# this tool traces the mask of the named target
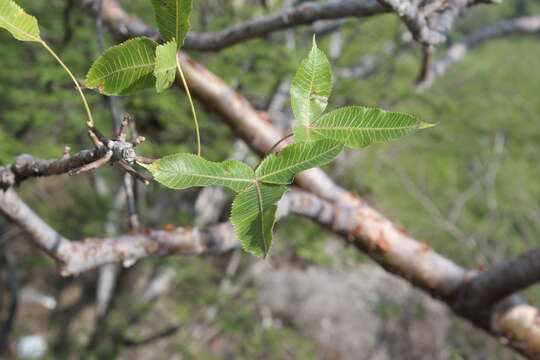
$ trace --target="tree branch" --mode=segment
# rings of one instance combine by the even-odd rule
[[[440,44],[446,40],[446,36],[436,31],[432,30],[428,24],[427,19],[413,3],[408,0],[378,0],[381,5],[396,13],[407,27],[415,40],[426,46]]]
[[[265,16],[256,18],[215,33],[206,33],[190,32],[185,41],[183,48],[202,51],[218,51],[244,41],[269,35],[273,32],[303,25],[308,25],[320,20],[340,19],[352,17],[361,18],[385,13],[392,9],[402,9],[398,6],[399,0],[381,0],[392,4],[389,8],[381,5],[375,0],[331,0],[324,2],[306,1],[295,7],[290,8]],[[474,5],[478,3],[494,3],[498,0],[453,0],[460,5],[455,7],[459,10],[453,16],[445,16],[445,21],[440,20],[437,29],[433,30],[428,28],[425,19],[414,6],[406,6],[404,16],[407,20],[406,23],[421,42],[438,43],[443,42],[453,23],[453,17],[457,17],[462,7]],[[124,23],[125,27],[117,28],[116,34],[125,37],[146,36],[155,37],[157,33],[133,17],[130,22]],[[104,19],[115,17],[124,12],[114,0],[103,0],[103,15]],[[75,0],[89,12],[95,12],[93,4],[96,0]],[[107,24],[112,27],[116,24]]]
[[[0,189],[7,189],[18,184],[23,181],[31,177],[42,177],[63,174],[91,163],[104,156],[106,152],[105,148],[100,149],[84,150],[74,155],[52,160],[38,159],[30,155],[26,154],[19,155],[13,163],[0,168]]]
[[[431,68],[429,76],[425,76],[424,79],[417,84],[417,89],[421,91],[429,89],[439,77],[445,74],[452,65],[464,58],[465,54],[471,49],[479,45],[488,40],[499,37],[521,33],[538,33],[540,30],[540,15],[533,15],[500,22],[487,26],[474,32],[462,41],[455,44],[448,48],[444,57],[434,63]]]
[[[185,49],[204,50],[216,51],[239,43],[246,40],[265,36],[278,30],[282,30],[304,25],[311,24],[319,20],[338,19],[350,17],[368,17],[386,12],[386,10],[373,0],[332,0],[324,2],[304,2],[297,6],[266,16],[253,19],[216,33],[189,33],[184,46]]]
[[[463,292],[464,287],[474,282],[474,276],[451,261],[441,256],[424,244],[419,243],[402,231],[397,238],[393,232],[394,225],[376,213],[366,205],[355,207],[330,202],[303,191],[293,191],[286,194],[279,205],[278,214],[280,218],[293,212],[309,218],[338,234],[355,246],[363,250],[386,269],[405,278],[434,296],[448,303],[459,314],[496,337],[503,336],[511,347],[521,352],[531,354],[539,349],[538,338],[532,336],[540,331],[540,327],[534,318],[527,317],[535,309],[518,298],[512,297],[498,306],[484,305],[480,308],[463,306],[470,295]],[[0,194],[0,211],[21,227],[37,245],[48,250],[51,237],[61,239],[55,251],[46,251],[59,262],[63,276],[84,272],[106,264],[119,262],[126,266],[130,266],[140,259],[156,256],[222,253],[240,246],[230,223],[218,224],[205,230],[183,227],[152,230],[102,239],[92,238],[74,242],[67,241],[38,218],[12,190]],[[25,211],[13,211],[14,207]],[[522,347],[525,340],[528,347]]]
[[[64,253],[68,252],[71,248],[71,244],[68,240],[58,233],[52,228],[21,200],[13,190],[10,189],[6,191],[0,190],[0,213],[19,226],[21,230],[29,236],[37,246],[61,264],[66,263],[68,259],[64,257]]]
[[[499,301],[540,281],[540,247],[526,252],[512,259],[501,262],[490,269],[480,273],[471,280],[462,290],[465,294],[462,296],[467,302],[469,308],[479,308],[491,305]]]
[[[140,178],[137,178],[145,183],[146,179],[134,172],[130,165],[136,160],[141,160],[146,163],[153,160],[137,156],[134,149],[145,138],[138,138],[134,141],[126,141],[125,136],[120,133],[116,139],[111,140],[102,135],[96,127],[89,130],[89,135],[95,146],[94,150],[83,150],[71,156],[66,152],[62,158],[53,160],[37,159],[30,155],[26,154],[19,155],[16,159],[14,163],[0,167],[0,190],[5,190],[13,186],[19,185],[23,181],[32,177],[40,177],[70,173],[71,175],[83,173],[97,168],[107,163],[118,163],[127,171]]]
[[[339,19],[349,17],[365,17],[383,13],[387,11],[374,0],[332,0],[324,2],[305,2],[297,6],[277,12],[273,14],[253,19],[216,33],[204,33],[190,32],[185,41],[183,48],[204,51],[217,51],[237,44],[247,40],[265,36],[275,31],[287,29],[302,25],[307,25],[319,20],[330,19]],[[129,23],[125,23],[126,28],[119,28],[114,32],[122,36],[155,36],[156,32],[133,17]],[[104,19],[115,17],[125,12],[114,0],[104,0],[103,7],[103,15]],[[75,0],[89,12],[94,12],[93,6],[94,0]],[[108,23],[109,27],[117,25]]]
[[[441,44],[446,41],[448,35],[454,25],[455,21],[465,8],[482,3],[487,4],[501,3],[504,0],[451,0],[443,1],[435,0],[427,3],[421,8],[409,0],[378,0],[381,5],[394,12],[398,15],[414,37],[414,39],[425,46]]]

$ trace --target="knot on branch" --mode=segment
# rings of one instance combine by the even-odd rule
[[[96,149],[101,155],[98,159],[79,168],[69,171],[72,176],[96,169],[105,164],[109,163],[112,165],[117,164],[126,171],[133,175],[136,179],[146,184],[150,183],[144,176],[136,172],[132,165],[137,161],[144,163],[151,163],[153,160],[138,156],[134,149],[141,143],[145,141],[145,137],[138,137],[130,141],[127,140],[126,132],[129,124],[129,116],[124,116],[117,135],[114,139],[109,139],[102,134],[93,124],[89,124],[88,134]]]

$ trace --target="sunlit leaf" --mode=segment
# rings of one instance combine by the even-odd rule
[[[301,64],[292,82],[290,93],[291,95],[291,105],[295,118],[301,123],[306,125],[313,121],[322,114],[326,107],[332,90],[332,74],[330,64],[324,52],[318,49],[314,38],[312,48],[307,58]]]
[[[176,75],[177,60],[176,43],[172,41],[165,44],[157,46],[156,51],[156,60],[154,72],[156,79],[156,89],[158,93],[163,91],[171,86],[175,79]]]
[[[220,163],[209,161],[199,156],[192,154],[183,153],[181,154],[169,155],[149,165],[144,165],[152,174],[155,180],[164,185],[170,188],[177,189],[183,189],[198,186],[223,186],[238,192],[253,184],[254,171],[246,164],[235,160],[228,160]]]
[[[410,115],[402,113],[385,111],[380,109],[353,106],[338,109],[324,115],[314,123],[303,128],[298,127],[294,129],[298,136],[297,140],[302,139],[306,139],[306,130],[309,134],[308,138],[315,139],[332,139],[342,143],[346,146],[354,148],[364,147],[377,142],[386,142],[401,137],[405,136],[417,130],[433,126],[433,124],[422,122]]]
[[[273,236],[272,232],[275,221],[275,216],[278,202],[287,190],[286,186],[274,185],[269,185],[257,183],[252,185],[241,193],[237,195],[232,205],[231,218],[231,222],[237,235],[241,242],[243,249],[257,256],[266,256],[271,246]]]
[[[190,25],[189,19],[192,8],[192,0],[151,0],[154,7],[156,19],[161,36],[164,41],[176,41],[177,45],[177,49],[182,46],[189,29]]]
[[[11,0],[0,0],[0,28],[3,28],[10,32],[15,39],[23,41],[28,41],[41,42],[40,33],[37,20],[34,16],[28,15],[21,7]]]
[[[255,175],[258,180],[266,183],[281,184],[291,184],[296,173],[306,170],[310,168],[322,166],[335,158],[344,147],[341,143],[331,140],[321,140],[310,143],[296,143],[285,148],[279,152],[267,156],[257,169]]]
[[[127,95],[139,91],[148,89],[154,87],[156,80],[153,74],[156,61],[156,51],[157,43],[148,38],[136,38],[110,48],[101,56],[96,60],[88,72],[85,84],[87,88],[98,88],[101,93],[107,95]]]

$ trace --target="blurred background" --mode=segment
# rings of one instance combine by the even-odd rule
[[[519,357],[450,313],[445,306],[383,270],[330,234],[300,216],[290,216],[278,223],[272,255],[264,262],[238,250],[224,255],[162,258],[141,261],[128,269],[114,268],[107,273],[118,275],[110,300],[96,300],[104,272],[93,271],[76,278],[60,278],[53,262],[25,240],[16,227],[0,217],[0,326],[8,347],[5,358],[88,359],[510,359]],[[364,150],[347,152],[327,167],[341,186],[355,191],[414,236],[464,267],[481,269],[537,245],[540,234],[540,39],[537,33],[494,38],[474,48],[424,92],[415,90],[422,52],[395,15],[384,15],[371,18],[326,22],[275,33],[213,53],[187,52],[251,101],[259,109],[268,111],[283,129],[290,127],[289,81],[309,50],[313,32],[333,65],[335,86],[328,108],[357,104],[407,112],[439,126],[387,145],[376,145]],[[6,31],[0,31],[0,165],[9,163],[22,152],[45,158],[61,157],[65,144],[75,151],[91,147],[85,131],[85,115],[77,93],[61,68],[36,44],[16,42]],[[105,167],[85,176],[61,176],[26,181],[19,190],[20,195],[62,234],[72,239],[119,234],[128,231],[127,213],[121,191],[123,174],[114,168]],[[148,139],[139,152],[153,158],[172,153],[195,151],[195,139],[190,111],[184,93],[174,88],[160,95],[150,92],[119,99],[119,110],[134,117],[137,131]],[[35,1],[17,0],[22,7],[39,19],[43,35],[81,80],[99,53],[95,21],[66,0]],[[231,195],[216,189],[172,191],[155,184],[137,190],[140,218],[143,228],[213,224],[227,219]],[[289,0],[195,0],[191,27],[197,31],[216,31],[251,18],[268,14],[294,4]],[[436,56],[483,26],[516,17],[540,13],[539,1],[507,0],[502,4],[470,8],[452,31],[449,44],[438,48]],[[205,156],[218,162],[232,156],[256,163],[257,159],[219,118],[197,103]],[[95,93],[88,95],[99,127],[109,135],[114,131],[112,117],[106,100]],[[124,8],[156,27],[149,0],[122,0]],[[19,296],[15,318],[10,321],[10,300],[14,284]],[[540,290],[532,288],[523,295],[533,303],[540,303]],[[115,42],[105,33],[107,46]]]

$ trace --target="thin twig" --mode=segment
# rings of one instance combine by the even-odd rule
[[[201,157],[201,141],[199,125],[194,105],[190,91],[183,72],[178,56],[176,56],[177,67],[179,72],[182,83],[187,95],[189,104],[193,115],[195,125],[197,144],[197,155]]]
[[[127,134],[126,133],[129,123],[129,116],[125,115],[122,120],[119,127],[118,132],[117,139],[120,141],[125,141],[126,139]]]
[[[433,45],[424,45],[422,48],[422,62],[421,69],[419,75],[417,79],[417,84],[423,84],[421,83],[431,82],[431,78],[433,73],[432,68],[433,70],[433,57],[435,49]]]
[[[294,135],[294,133],[289,133],[276,142],[270,149],[267,153],[267,155],[271,154],[280,144]],[[260,165],[264,159],[264,156],[259,162],[255,168],[254,170],[256,170]]]
[[[114,153],[110,150],[106,152],[106,153],[103,157],[89,164],[83,166],[78,169],[74,170],[69,174],[71,175],[78,175],[89,171],[94,170],[109,162],[113,154]]]
[[[89,105],[85,96],[79,83],[71,71],[67,66],[45,41],[41,40],[40,43],[53,57],[60,65],[66,72],[75,84],[76,88],[79,93],[87,113],[88,119],[87,126],[90,127],[94,126],[94,122],[92,114]]]
[[[97,149],[104,148],[105,146],[105,144],[99,140],[96,134],[90,129],[88,131],[88,135],[90,139],[94,145]]]
[[[144,176],[140,174],[127,163],[122,160],[117,163],[120,165],[120,166],[138,180],[142,182],[143,184],[147,185],[149,184],[149,180],[144,177]]]

